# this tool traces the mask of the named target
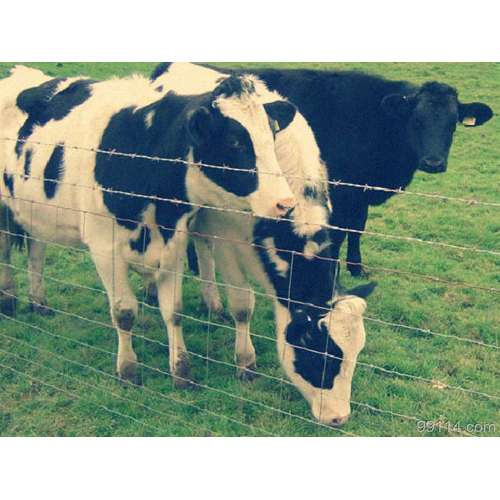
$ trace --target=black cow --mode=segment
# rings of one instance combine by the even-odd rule
[[[446,83],[428,82],[420,86],[404,81],[393,81],[374,75],[350,71],[335,71],[252,69],[252,73],[258,75],[270,89],[275,90],[295,103],[314,131],[323,159],[327,163],[330,180],[395,189],[404,189],[410,184],[417,169],[429,173],[441,173],[446,171],[449,153],[457,123],[461,123],[468,127],[479,126],[491,119],[493,112],[488,105],[478,102],[465,104],[459,101],[457,91]],[[334,206],[330,224],[338,227],[364,231],[368,215],[368,207],[382,204],[396,193],[392,192],[331,185],[330,192]],[[332,237],[337,258],[343,241],[348,233],[347,266],[352,275],[362,274],[360,243],[361,233],[333,231]]]

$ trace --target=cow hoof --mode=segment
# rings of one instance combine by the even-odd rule
[[[138,372],[137,367],[137,363],[133,362],[123,362],[119,368],[118,375],[121,381],[125,385],[134,385],[138,386],[142,385],[142,379]]]
[[[5,315],[13,318],[16,314],[17,299],[14,297],[3,295],[0,291],[0,312]]]
[[[174,387],[180,389],[185,389],[192,386],[193,382],[191,378],[191,373],[189,359],[187,353],[181,353],[172,374]]]
[[[257,365],[253,364],[246,367],[238,367],[237,372],[237,377],[240,381],[245,382],[251,382],[255,380],[259,375],[256,371],[256,366]]]
[[[48,305],[41,303],[34,302],[30,302],[29,304],[29,308],[30,312],[38,315],[47,317],[54,316],[55,313],[53,309],[49,308]]]

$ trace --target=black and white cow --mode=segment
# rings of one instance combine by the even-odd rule
[[[261,216],[279,216],[289,211],[294,203],[292,191],[283,177],[277,160],[271,123],[285,128],[295,116],[295,107],[284,101],[262,102],[251,77],[242,76],[227,78],[207,92],[185,95],[176,94],[174,84],[160,92],[146,79],[138,76],[99,82],[81,78],[51,79],[39,71],[17,66],[8,78],[0,81],[0,122],[3,136],[18,138],[17,143],[1,142],[1,169],[0,188],[1,202],[11,210],[17,223],[30,234],[32,246],[46,241],[87,246],[108,295],[112,319],[118,333],[117,371],[122,378],[132,380],[136,378],[137,357],[133,349],[131,331],[139,307],[128,278],[129,264],[154,270],[161,312],[168,329],[171,372],[179,384],[184,385],[189,375],[186,350],[178,314],[182,301],[182,277],[188,222],[200,204],[246,210]],[[91,152],[97,149],[184,160],[170,163]],[[240,169],[236,171],[211,169],[198,163],[221,165]],[[4,299],[10,292],[1,283]]]
[[[469,128],[482,125],[492,117],[493,113],[489,106],[480,102],[464,103],[459,100],[457,90],[446,84],[432,81],[419,86],[406,81],[395,81],[362,72],[264,69],[252,70],[267,86],[294,102],[314,131],[323,160],[327,163],[329,180],[394,189],[405,189],[411,182],[417,170],[432,174],[445,172],[456,126],[460,123]],[[331,224],[338,227],[364,231],[370,206],[383,204],[396,193],[387,191],[341,186],[331,184],[330,195],[335,207],[331,217]],[[346,235],[348,239],[347,267],[354,276],[362,273],[360,242],[361,234],[357,232],[333,231],[332,238],[337,257]]]
[[[215,267],[227,289],[229,308],[235,322],[236,337],[235,360],[242,378],[251,378],[256,366],[256,356],[250,333],[250,323],[256,299],[247,278],[251,277],[263,286],[274,300],[278,356],[287,376],[309,402],[314,417],[325,424],[339,426],[346,422],[350,413],[351,382],[358,354],[364,346],[365,334],[362,317],[366,304],[360,297],[340,296],[335,281],[335,263],[331,257],[331,247],[325,227],[331,210],[326,182],[326,170],[321,160],[312,130],[299,113],[286,129],[277,132],[275,139],[278,160],[294,194],[297,206],[287,215],[289,220],[269,221],[243,215],[207,210],[200,210],[190,225],[190,231],[194,236],[199,262],[204,299],[212,313],[221,311],[222,307],[216,284]],[[228,76],[197,65],[176,63],[160,66],[152,75],[153,85],[174,84],[182,92],[204,91]]]
[[[336,427],[346,423],[350,415],[351,386],[358,355],[365,345],[365,332],[363,319],[366,303],[361,296],[366,297],[374,286],[356,292],[360,297],[349,294],[339,294],[335,278],[336,263],[331,257],[331,246],[328,239],[328,231],[323,229],[301,236],[294,222],[259,220],[242,215],[201,210],[192,221],[190,229],[195,236],[197,254],[200,261],[201,279],[214,284],[215,276],[212,269],[204,264],[214,261],[226,289],[229,309],[234,320],[236,333],[235,360],[242,378],[252,378],[256,368],[256,355],[250,332],[250,326],[255,300],[250,278],[260,284],[273,299],[275,314],[276,344],[279,360],[287,376],[309,403],[313,416],[322,423]]]

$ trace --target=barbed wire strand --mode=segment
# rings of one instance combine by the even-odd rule
[[[95,184],[91,186],[75,183],[70,183],[56,179],[41,178],[30,175],[30,179],[44,182],[48,182],[95,191],[100,191],[105,193],[150,200],[156,202],[167,202],[176,205],[188,206],[194,209],[205,209],[220,212],[251,216],[266,220],[293,223],[295,219],[287,217],[259,216],[250,211],[228,207],[223,207],[172,198],[168,198],[156,195],[149,195],[108,188]],[[386,233],[347,228],[325,223],[321,224],[304,221],[302,225],[331,230],[355,234],[372,236],[382,238],[428,245],[432,245],[455,250],[478,253],[487,255],[500,256],[500,252],[493,250],[460,245],[414,237],[388,234]],[[72,210],[72,207],[62,207],[55,205],[51,205],[55,208]],[[27,177],[21,173],[12,173],[21,178]],[[17,197],[11,197],[15,200],[21,200]],[[96,213],[92,215],[100,216],[101,214]],[[23,200],[31,202],[34,200]],[[116,220],[126,220],[118,218]]]
[[[467,198],[448,196],[435,193],[427,193],[411,191],[401,188],[390,188],[383,186],[378,186],[334,180],[321,179],[290,174],[257,170],[211,164],[202,162],[196,162],[196,165],[201,167],[226,171],[260,174],[291,179],[297,179],[305,181],[319,182],[337,187],[347,187],[361,189],[364,191],[376,191],[387,192],[399,195],[408,195],[417,196],[444,201],[449,201],[463,203],[472,206],[472,205],[492,207],[496,208],[500,207],[500,203]],[[169,158],[136,153],[131,153],[121,152],[113,149],[109,150],[98,148],[64,144],[65,148],[73,150],[113,156],[124,157],[146,160],[153,162],[159,162],[178,163],[189,166],[193,164],[182,158]],[[26,139],[5,137],[0,137],[1,141],[50,147],[54,147],[55,144],[30,139]]]

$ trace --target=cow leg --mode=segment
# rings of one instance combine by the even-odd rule
[[[249,284],[239,262],[248,262],[244,255],[238,258],[234,246],[228,243],[218,243],[215,252],[216,261],[222,276],[223,282],[228,284],[227,288],[228,306],[235,323],[235,363],[237,367],[237,375],[241,380],[250,381],[256,377],[256,354],[250,334],[250,322],[253,314],[255,303],[254,293]]]
[[[138,305],[137,300],[130,286],[128,278],[128,265],[115,246],[111,249],[95,248],[90,245],[90,251],[98,273],[107,292],[112,320],[118,334],[118,351],[116,369],[120,379],[134,383],[138,383],[137,362],[137,357],[132,344],[132,335],[131,330],[138,312]]]
[[[360,246],[361,234],[356,232],[349,232],[348,237],[347,262],[347,268],[352,276],[366,276],[367,274],[363,269],[362,264],[362,260]],[[365,229],[368,215],[368,205],[365,204],[357,207],[357,211],[352,218],[353,219],[349,227],[358,231],[364,231]]]
[[[28,268],[29,290],[29,307],[32,312],[45,316],[53,315],[53,310],[47,307],[47,300],[43,282],[43,273],[45,262],[46,243],[28,238]]]
[[[256,376],[256,352],[251,339],[250,330],[250,322],[253,314],[255,303],[254,291],[249,288],[245,290],[229,287],[227,294],[230,312],[234,319],[236,336],[235,341],[235,362],[237,366],[237,377],[244,381],[252,381]]]
[[[175,258],[173,263],[162,263],[157,280],[158,296],[160,310],[164,321],[167,327],[167,331],[169,343],[169,366],[174,382],[175,387],[182,388],[186,388],[191,384],[189,359],[182,332],[182,320],[181,316],[182,308],[182,285],[184,265],[184,256],[186,248],[185,241],[185,237],[178,234],[173,238],[178,238],[178,242],[175,246],[176,252]],[[169,242],[169,246],[174,246],[174,242]]]
[[[16,283],[12,267],[10,266],[11,262],[11,256],[12,238],[9,232],[8,215],[6,207],[0,205],[0,312],[8,316],[15,316],[16,308]]]
[[[213,254],[213,240],[209,238],[195,237],[195,245],[198,263],[200,278],[202,281],[201,287],[202,299],[210,315],[215,318],[223,321],[228,320],[224,313],[224,309],[216,282],[215,266],[215,262]]]

